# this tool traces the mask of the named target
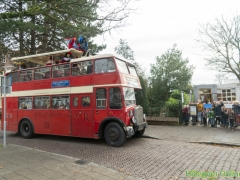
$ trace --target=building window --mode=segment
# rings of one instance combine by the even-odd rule
[[[211,89],[199,89],[199,94],[211,94]]]
[[[236,96],[235,89],[233,88],[231,89],[218,89],[217,91],[218,95],[217,93],[218,100],[229,101],[234,101],[236,100]]]

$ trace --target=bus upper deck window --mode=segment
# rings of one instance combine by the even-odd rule
[[[32,74],[33,70],[23,70],[25,71],[21,71],[20,74],[20,81],[22,82],[27,81],[31,81],[32,79]]]
[[[12,83],[18,82],[18,72],[9,72],[11,73],[7,74],[8,78],[10,75],[12,78]]]
[[[64,77],[65,75],[65,70],[64,66],[66,65],[55,65],[57,66],[53,66],[52,69],[52,76],[53,78]]]
[[[95,63],[94,68],[95,66],[94,72],[97,73],[115,72],[116,68],[114,62],[115,61],[111,58],[107,58],[105,59],[99,59],[95,61]]]
[[[72,75],[75,76],[89,74],[93,73],[92,72],[92,62],[90,61],[85,61],[81,62],[72,64]]]
[[[34,70],[34,80],[38,80],[51,78],[50,77],[50,67],[42,67],[44,68],[39,68]]]

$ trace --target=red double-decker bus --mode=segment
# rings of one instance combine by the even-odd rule
[[[104,138],[109,145],[114,146],[121,146],[125,142],[127,137],[144,135],[143,134],[147,126],[147,122],[143,112],[143,108],[136,105],[135,93],[135,89],[141,89],[140,82],[133,64],[110,54],[98,55],[71,59],[68,63],[45,65],[49,59],[61,59],[66,53],[70,52],[76,58],[80,52],[74,49],[66,50],[14,58],[12,58],[12,61],[24,60],[36,63],[40,65],[34,68],[23,69],[10,72],[5,75],[12,77],[12,90],[10,94],[7,94],[6,101],[6,114],[2,115],[6,117],[6,130],[18,132],[25,138],[30,138],[35,134],[46,134],[100,139],[98,138]]]

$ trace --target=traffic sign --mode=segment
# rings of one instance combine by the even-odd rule
[[[12,86],[12,76],[6,76],[6,84],[7,88],[8,86]],[[0,84],[2,88],[4,85],[4,76],[0,78]]]

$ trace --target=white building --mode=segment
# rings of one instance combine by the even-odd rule
[[[240,101],[240,83],[238,80],[234,80],[230,79],[231,80],[224,80],[224,84],[209,84],[195,85],[193,86],[194,100],[196,101],[199,99],[205,102],[212,101],[210,102],[222,100],[225,101]]]

